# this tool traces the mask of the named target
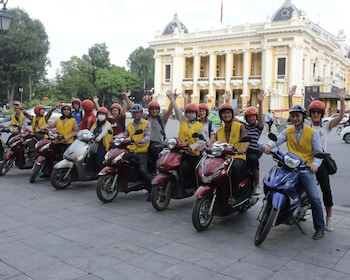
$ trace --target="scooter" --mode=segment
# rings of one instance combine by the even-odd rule
[[[202,231],[208,228],[211,223],[213,216],[226,216],[236,212],[244,212],[257,203],[258,197],[251,194],[254,187],[254,181],[252,173],[249,169],[237,187],[232,188],[230,170],[235,159],[230,156],[237,153],[235,147],[223,142],[215,142],[203,156],[196,169],[197,178],[199,186],[195,194],[196,199],[192,213],[192,222],[197,231]],[[248,142],[251,140],[251,136],[245,136],[237,143]]]
[[[132,156],[134,154],[128,151],[128,146],[135,142],[129,137],[118,137],[113,140],[113,148],[108,151],[105,156],[105,162],[106,166],[98,173],[98,179],[96,189],[97,196],[104,203],[110,202],[114,200],[119,192],[123,192],[126,194],[132,191],[137,191],[145,189],[144,182],[139,170],[136,158]],[[140,134],[144,131],[140,129],[135,132],[135,134]]]
[[[25,127],[17,127],[13,134],[9,138],[6,143],[8,148],[4,155],[2,165],[0,171],[0,175],[4,175],[10,170],[14,163],[20,169],[29,169],[33,167],[35,156],[35,151],[34,147],[38,140],[34,136],[33,132],[29,128]]]
[[[35,151],[36,155],[35,162],[32,168],[32,174],[30,178],[30,183],[34,183],[36,178],[40,172],[44,172],[44,174],[50,174],[51,172],[57,157],[56,153],[54,150],[55,141],[56,139],[60,140],[64,137],[58,133],[55,129],[47,129],[43,132],[48,138],[44,138],[38,141],[35,146]]]
[[[299,175],[302,170],[307,170],[308,168],[307,164],[298,156],[290,152],[283,152],[278,149],[277,151],[271,151],[272,156],[277,165],[272,167],[263,180],[264,186],[265,197],[263,201],[263,205],[259,213],[258,218],[259,223],[254,240],[255,245],[258,246],[262,244],[266,238],[271,228],[280,224],[285,224],[290,225],[295,224],[301,232],[305,234],[300,225],[300,221],[305,221],[306,211],[312,207],[305,192],[298,182]],[[277,136],[270,132],[269,137],[272,141],[277,141]]]
[[[93,180],[97,179],[99,170],[92,170],[88,169],[88,161],[89,151],[94,141],[93,141],[95,137],[93,133],[88,130],[82,130],[78,132],[77,137],[73,143],[67,148],[63,155],[63,159],[55,164],[51,173],[50,178],[51,185],[58,190],[66,188],[72,181],[86,181]]]
[[[157,161],[157,166],[158,174],[153,178],[152,182],[151,201],[154,208],[159,211],[167,208],[171,199],[180,199],[192,196],[197,188],[197,185],[189,189],[185,189],[185,179],[182,174],[180,165],[183,158],[184,151],[189,150],[189,145],[181,141],[177,138],[170,138],[166,144],[166,148],[162,151],[160,156]],[[195,134],[192,137],[204,139],[203,135]]]

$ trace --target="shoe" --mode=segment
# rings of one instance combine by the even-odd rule
[[[313,239],[316,240],[322,239],[324,236],[324,231],[322,230],[316,230],[316,231],[313,236]]]
[[[326,230],[328,231],[332,231],[334,230],[334,226],[333,219],[331,218],[326,218]]]
[[[262,194],[262,190],[260,186],[261,185],[256,185],[253,190],[252,193],[253,196],[258,196]]]

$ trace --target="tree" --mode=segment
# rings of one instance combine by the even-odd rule
[[[101,43],[103,44],[96,44],[88,50],[88,55],[83,55],[83,59],[90,63],[93,67],[97,69],[102,68],[110,68],[111,64],[110,62],[109,55],[110,54],[105,43]]]
[[[43,25],[40,21],[31,19],[25,11],[17,8],[9,10],[14,18],[8,32],[0,35],[0,44],[1,48],[0,55],[0,88],[0,92],[5,91],[7,99],[10,103],[14,99],[14,95],[20,87],[23,88],[25,93],[29,93],[29,101],[32,95],[31,88],[40,80],[44,78],[45,73],[45,68],[50,62],[47,56],[49,48],[49,43],[47,34]]]
[[[129,67],[131,72],[136,74],[142,79],[143,83],[143,89],[149,89],[153,87],[154,85],[154,51],[152,48],[148,48],[144,49],[143,47],[139,47],[130,55],[127,61],[127,63]]]

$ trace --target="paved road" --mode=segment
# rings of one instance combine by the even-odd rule
[[[146,193],[142,191],[126,194],[120,194],[112,203],[104,204],[99,201],[95,192],[96,181],[81,183],[74,182],[67,189],[60,191],[55,190],[46,179],[40,179],[34,184],[29,184],[30,170],[20,170],[14,168],[0,179],[0,279],[33,280],[56,280],[139,279],[307,279],[350,279],[350,208],[338,203],[334,210],[336,226],[335,231],[326,234],[323,240],[315,241],[311,238],[313,233],[311,216],[302,226],[308,235],[303,235],[294,227],[282,226],[272,229],[266,241],[259,248],[252,245],[257,223],[256,219],[261,203],[244,213],[222,218],[215,217],[209,229],[200,233],[196,232],[191,223],[191,214],[194,197],[171,202],[169,209],[161,212],[155,211],[150,203],[146,202]],[[346,190],[348,174],[344,149],[350,149],[350,144],[341,146],[342,154],[337,153],[336,157],[341,163],[339,173],[332,178],[336,191],[338,187]],[[271,166],[271,159],[265,155],[262,159],[262,165]]]

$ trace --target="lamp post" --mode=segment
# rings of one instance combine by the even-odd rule
[[[19,93],[20,91],[20,101],[22,105],[23,102],[23,91],[24,89],[20,87],[21,88],[18,88]]]
[[[6,3],[7,5],[8,0],[0,0],[0,4],[3,4],[3,8],[4,9],[0,10],[0,33],[8,31],[11,24],[13,18],[11,14],[7,12]]]

